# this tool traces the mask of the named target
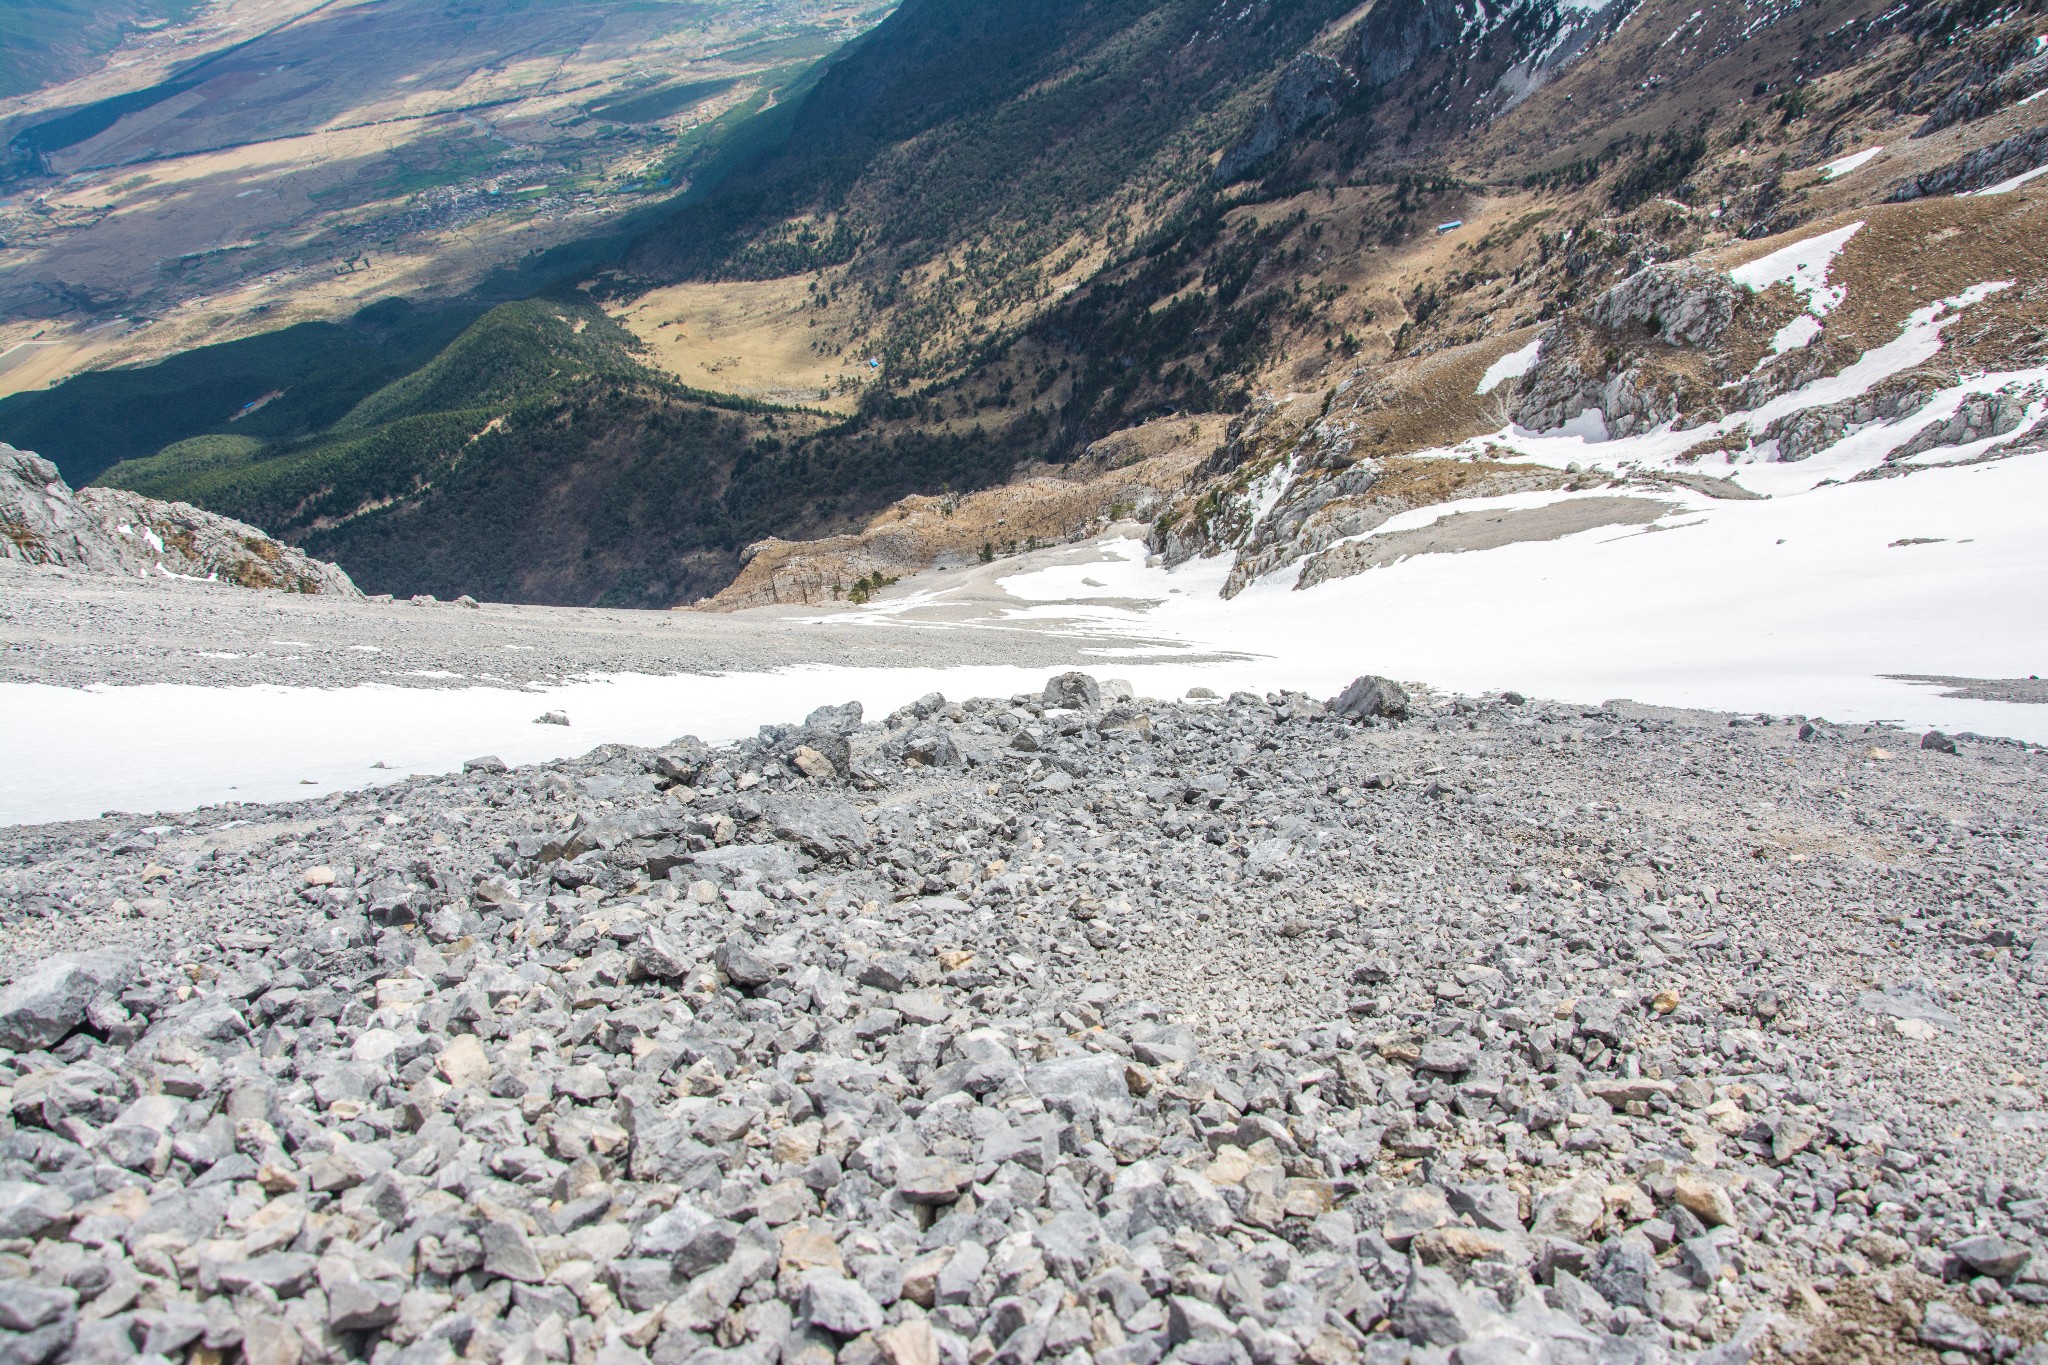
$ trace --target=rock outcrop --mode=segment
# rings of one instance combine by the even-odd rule
[[[1333,113],[1344,94],[1357,82],[1337,61],[1315,54],[1301,54],[1284,70],[1246,139],[1225,153],[1213,173],[1216,183],[1224,186],[1243,178],[1302,128]]]
[[[1580,313],[1565,318],[1545,333],[1536,362],[1521,380],[1513,409],[1514,421],[1531,430],[1555,430],[1591,408],[1602,413],[1609,435],[1624,436],[1653,429],[1667,420],[1719,416],[1720,397],[1716,382],[1740,380],[1755,363],[1751,355],[1727,355],[1730,332],[1747,322],[1746,332],[1760,330],[1769,305],[1722,273],[1686,263],[1647,266],[1605,291]]]
[[[256,527],[181,503],[152,499],[126,490],[90,487],[72,491],[51,461],[0,443],[0,560],[153,578],[168,576],[217,580],[248,588],[357,597],[361,593],[343,570],[275,540]]]
[[[1180,492],[1222,432],[1223,421],[1210,417],[1161,419],[1096,441],[1081,457],[1064,466],[1046,467],[1004,485],[963,495],[909,496],[879,513],[860,531],[808,541],[764,540],[746,548],[743,569],[731,584],[703,606],[722,611],[773,605],[818,605],[840,600],[862,601],[868,588],[935,567],[955,568],[1099,534],[1120,520],[1150,518]]]
[[[1937,195],[1959,194],[1986,188],[2048,165],[2048,128],[2036,128],[1980,149],[1904,183],[1888,195],[1888,202],[1905,202]]]
[[[1746,293],[1727,276],[1686,262],[1647,266],[1606,291],[1588,308],[1589,321],[1612,332],[1639,326],[1664,345],[1700,347],[1712,345],[1725,333]]]

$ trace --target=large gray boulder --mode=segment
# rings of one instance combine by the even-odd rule
[[[795,857],[788,849],[778,844],[747,843],[726,845],[692,854],[689,860],[692,865],[714,873],[722,873],[734,878],[749,874],[761,881],[773,882],[786,881],[798,875],[798,869]]]
[[[687,1278],[724,1263],[736,1247],[737,1226],[729,1221],[713,1217],[686,1200],[679,1200],[675,1206],[643,1227],[635,1238],[634,1251],[637,1256],[670,1260],[677,1273]]]
[[[61,1189],[29,1181],[0,1180],[0,1238],[34,1238],[55,1224],[66,1219],[73,1207],[73,1200]]]
[[[850,1337],[880,1329],[885,1321],[884,1311],[872,1296],[856,1281],[827,1272],[818,1272],[805,1279],[799,1301],[797,1317],[806,1324],[822,1328],[840,1337]]]
[[[1411,713],[1412,705],[1409,695],[1401,685],[1390,679],[1373,675],[1364,675],[1354,680],[1329,706],[1332,713],[1353,720],[1384,718],[1395,720],[1406,720]]]
[[[966,760],[946,729],[940,726],[928,726],[912,732],[901,744],[900,751],[903,760],[912,766],[938,768],[964,767]]]
[[[869,832],[857,809],[847,802],[829,798],[808,800],[792,798],[776,802],[770,810],[771,827],[777,838],[796,844],[817,858],[840,858],[867,848],[871,841]]]
[[[1414,1263],[1406,1287],[1389,1314],[1396,1335],[1435,1346],[1452,1346],[1471,1338],[1488,1317],[1484,1307],[1460,1288],[1446,1271]]]
[[[864,713],[862,704],[857,700],[840,705],[820,706],[809,713],[804,722],[804,729],[843,736],[853,734],[860,728]]]
[[[1101,702],[1100,685],[1089,675],[1075,670],[1054,676],[1046,683],[1042,696],[1042,703],[1049,707],[1092,710],[1099,709]]]
[[[1032,1093],[1056,1108],[1070,1108],[1076,1105],[1092,1106],[1098,1111],[1119,1116],[1129,1109],[1131,1098],[1125,1063],[1112,1054],[1086,1054],[1040,1062],[1024,1068],[1021,1074],[1025,1085]]]
[[[57,955],[27,969],[0,993],[0,1044],[20,1051],[47,1047],[61,1040],[85,1020],[87,1009],[96,998],[123,990],[136,978],[133,959],[116,951],[105,950],[91,953]]]

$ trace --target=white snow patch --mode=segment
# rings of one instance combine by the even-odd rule
[[[1155,568],[1142,542],[1127,537],[1106,542],[1107,560],[1072,566],[1059,565],[1030,569],[998,579],[998,586],[1010,596],[1029,602],[1064,601],[1073,596],[1068,586],[1083,574],[1102,580],[1107,586],[1096,595],[1103,599],[1166,600],[1166,582],[1178,575],[1162,574]]]
[[[1605,443],[1609,438],[1604,412],[1597,408],[1587,408],[1558,428],[1555,434],[1561,437],[1591,443]]]
[[[1489,366],[1479,382],[1476,393],[1484,395],[1505,382],[1522,377],[1536,364],[1543,341],[1540,335],[1522,347],[1498,359]]]
[[[1840,158],[1825,165],[1822,169],[1822,177],[1827,180],[1834,180],[1849,174],[1872,161],[1883,153],[1885,148],[1879,145]]]
[[[1820,321],[1810,313],[1800,315],[1784,326],[1774,336],[1771,344],[1772,354],[1779,354],[1808,345],[1821,334],[1822,328]]]
[[[1779,282],[1787,283],[1806,298],[1808,311],[1822,317],[1841,302],[1846,290],[1827,285],[1827,275],[1835,257],[1864,225],[1861,220],[1836,230],[1798,241],[1728,272],[1732,280],[1758,293]]]
[[[772,673],[669,676],[620,675],[528,690],[497,688],[426,689],[374,684],[348,688],[148,686],[79,689],[0,683],[0,707],[37,708],[46,725],[0,727],[0,825],[95,817],[103,810],[168,811],[227,801],[271,802],[303,799],[308,777],[324,792],[386,785],[416,774],[454,773],[466,759],[490,753],[516,766],[570,757],[605,743],[661,745],[687,731],[716,744],[753,735],[762,723],[799,718],[822,702],[858,699],[876,717],[937,688],[951,696],[1004,695],[1041,688],[1050,669],[860,669],[819,667]],[[533,725],[536,705],[575,715],[575,728]]]

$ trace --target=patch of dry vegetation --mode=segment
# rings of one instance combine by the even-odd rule
[[[615,309],[612,314],[647,346],[640,359],[695,387],[784,404],[852,412],[869,366],[856,345],[849,345],[846,312],[830,304],[820,307],[819,273],[772,280],[682,283],[653,290]]]
[[[1007,485],[970,494],[908,497],[877,515],[859,532],[809,541],[766,540],[748,548],[745,566],[732,584],[705,605],[716,611],[785,604],[820,605],[862,594],[862,584],[890,580],[933,567],[984,561],[1085,537],[1126,519],[1146,519],[1182,488],[1221,435],[1223,421],[1214,417],[1163,419],[1098,442],[1083,459],[1056,470],[1040,465]]]

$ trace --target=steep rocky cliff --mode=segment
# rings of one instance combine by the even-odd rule
[[[212,579],[248,588],[357,597],[361,594],[343,570],[275,541],[258,528],[178,502],[168,502],[117,489],[89,488],[73,492],[53,464],[37,455],[0,443],[0,560],[149,578],[180,577]]]

